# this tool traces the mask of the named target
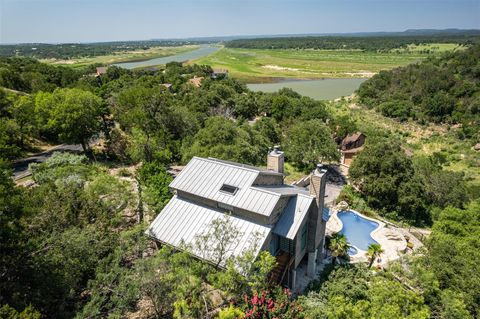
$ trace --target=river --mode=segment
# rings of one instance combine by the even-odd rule
[[[147,67],[160,65],[164,65],[170,62],[183,62],[199,58],[213,53],[219,50],[219,47],[209,46],[202,46],[195,50],[190,51],[174,55],[142,61],[132,62],[128,62],[113,64],[116,66],[128,69],[132,69],[142,67]]]
[[[256,84],[247,84],[248,88],[254,91],[273,92],[285,87],[290,88],[302,95],[310,97],[319,100],[330,100],[345,96],[351,95],[360,85],[360,84],[366,80],[365,78],[335,78],[333,79],[307,80],[289,80],[276,83]]]
[[[254,91],[273,92],[285,87],[290,88],[302,95],[308,96],[320,100],[329,100],[350,95],[359,87],[362,82],[366,80],[365,78],[336,78],[332,79],[306,80],[287,80],[275,83],[257,84],[248,84],[249,89]],[[219,47],[204,45],[197,49],[175,55],[142,61],[118,63],[113,65],[128,69],[161,65],[174,61],[179,62],[183,62],[200,58],[211,54],[219,50]]]

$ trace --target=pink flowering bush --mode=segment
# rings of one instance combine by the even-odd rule
[[[242,310],[245,314],[241,319],[251,318],[258,319],[298,319],[303,318],[302,312],[303,310],[300,305],[298,305],[296,301],[292,299],[292,293],[287,289],[278,288],[275,292],[267,291],[263,291],[259,294],[254,292],[253,296],[244,295]]]

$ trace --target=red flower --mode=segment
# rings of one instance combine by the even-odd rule
[[[267,308],[270,309],[274,307],[274,301],[271,299],[268,300]]]
[[[257,305],[257,304],[259,300],[257,294],[254,294],[253,298],[252,299],[252,303],[253,305]]]

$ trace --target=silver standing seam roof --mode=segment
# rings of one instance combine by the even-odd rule
[[[297,233],[305,218],[310,207],[314,200],[312,196],[300,194],[296,196],[292,196],[289,201],[282,215],[279,220],[274,227],[273,232],[278,235],[293,240]]]
[[[253,250],[256,256],[271,232],[293,240],[298,232],[305,219],[310,208],[315,199],[306,189],[283,184],[279,185],[256,185],[258,176],[271,175],[283,176],[282,174],[246,165],[209,158],[194,157],[170,184],[171,188],[179,191],[169,202],[148,228],[146,233],[161,242],[179,248],[189,247],[189,252],[201,259],[208,260],[208,254],[200,251],[194,251],[194,244],[197,236],[207,234],[212,221],[225,215],[225,210],[205,205],[198,201],[182,197],[180,191],[191,194],[233,207],[238,208],[264,216],[270,216],[274,210],[281,207],[276,207],[282,197],[287,197],[288,201],[275,225],[263,225],[237,215],[230,216],[230,223],[240,233],[228,249],[227,257],[234,256],[239,256],[246,250]],[[328,218],[328,210],[323,213],[323,219]],[[225,185],[233,187],[224,187],[224,191],[220,190]],[[228,194],[228,189],[235,191]],[[285,205],[282,199],[281,205]]]
[[[268,189],[252,186],[257,178],[261,174],[279,175],[277,173],[260,169],[250,166],[212,159],[193,157],[179,175],[174,179],[170,185],[171,188],[182,191],[228,205],[256,213],[265,216],[270,216],[281,196],[281,194]],[[233,195],[220,191],[223,184],[231,185],[238,188],[238,191]]]
[[[224,216],[224,212],[174,195],[173,197],[148,228],[146,234],[162,242],[175,247],[189,247],[188,251],[201,259],[214,262],[205,258],[206,254],[195,250],[194,246],[197,236],[202,235],[207,233],[212,221],[216,219]],[[258,254],[268,236],[271,231],[270,227],[262,225],[233,216],[230,216],[231,225],[238,230],[238,237],[227,249],[226,258],[240,256],[246,249],[253,249],[255,257]]]

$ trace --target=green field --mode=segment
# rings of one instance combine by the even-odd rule
[[[431,43],[429,44],[421,44],[417,45],[415,44],[411,44],[405,49],[400,49],[392,50],[392,52],[403,53],[410,52],[419,53],[429,51],[427,52],[434,53],[439,53],[449,51],[458,50],[462,50],[466,49],[466,47],[458,44],[452,43]]]
[[[131,62],[140,61],[157,58],[174,55],[194,50],[198,48],[198,46],[192,45],[187,46],[169,47],[153,47],[146,50],[140,50],[124,52],[120,52],[108,55],[91,57],[78,58],[74,58],[66,60],[48,59],[41,60],[41,62],[58,65],[68,65],[74,67],[79,67],[92,64],[101,64],[106,65],[123,62]]]
[[[217,68],[227,68],[232,76],[241,80],[251,82],[272,82],[279,78],[301,78],[306,79],[335,78],[369,77],[382,70],[390,69],[419,61],[427,57],[427,54],[411,52],[402,54],[393,52],[389,53],[377,53],[357,51],[327,50],[267,50],[223,48],[211,55],[192,61],[192,63],[207,64]]]

